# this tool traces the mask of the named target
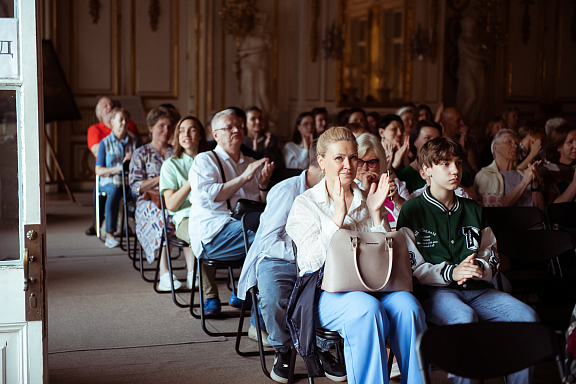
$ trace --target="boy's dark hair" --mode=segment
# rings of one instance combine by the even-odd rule
[[[423,166],[431,167],[438,164],[442,161],[448,160],[453,157],[457,157],[463,160],[466,158],[466,153],[462,146],[456,141],[452,139],[443,137],[437,137],[424,144],[418,152],[418,162]]]

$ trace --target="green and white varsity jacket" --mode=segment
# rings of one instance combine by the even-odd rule
[[[407,242],[413,274],[422,284],[432,286],[445,286],[461,290],[472,289],[493,288],[491,281],[498,271],[499,261],[496,245],[496,239],[484,216],[480,204],[470,199],[460,198],[454,195],[454,206],[449,210],[430,194],[430,190],[428,186],[422,194],[405,202],[400,212],[397,226],[397,230],[404,234]],[[484,271],[484,277],[471,279],[459,286],[453,279],[453,272],[455,267],[473,253],[477,254],[476,258]]]

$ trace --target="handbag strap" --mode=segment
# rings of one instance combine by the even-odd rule
[[[358,264],[358,237],[351,237],[351,241],[354,254],[354,262],[356,271],[360,281],[365,288],[369,291],[378,291],[382,289],[387,285],[390,278],[392,269],[393,253],[393,239],[386,237],[386,241],[388,248],[388,271],[387,276],[384,282],[381,287],[377,288],[372,288],[367,285],[361,275]]]
[[[215,151],[216,150],[211,150],[215,156],[216,159],[219,166],[220,171],[222,179],[223,179],[223,183],[226,183],[226,180],[222,164],[219,157]],[[227,207],[229,212],[232,213],[232,211],[231,204],[229,199],[226,200],[227,204]]]

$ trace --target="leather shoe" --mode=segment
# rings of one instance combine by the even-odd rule
[[[85,230],[85,235],[90,236],[95,236],[96,234],[96,230],[94,226],[90,226],[89,228]]]

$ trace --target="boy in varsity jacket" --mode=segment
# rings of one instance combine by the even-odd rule
[[[422,146],[418,154],[418,159],[430,181],[430,186],[420,195],[405,202],[400,212],[397,229],[405,235],[411,260],[413,274],[426,289],[429,295],[421,304],[426,314],[426,322],[442,325],[483,321],[539,322],[537,315],[530,307],[506,293],[494,289],[491,280],[498,271],[499,263],[496,246],[496,239],[483,214],[481,206],[473,200],[457,197],[454,192],[462,179],[462,159],[467,158],[461,145],[452,139],[438,137]],[[507,383],[530,383],[532,378],[532,368],[508,376]],[[455,377],[453,383],[470,383],[472,380]]]

